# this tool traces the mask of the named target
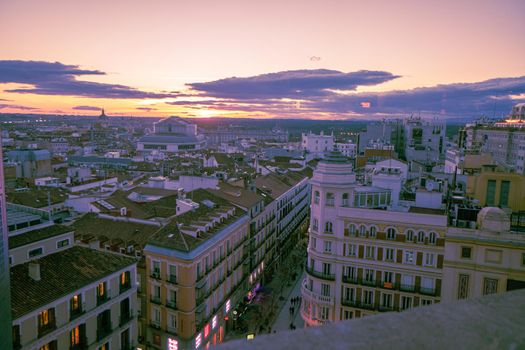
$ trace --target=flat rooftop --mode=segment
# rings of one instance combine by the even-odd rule
[[[40,265],[41,275],[41,281],[36,281],[29,277],[28,270],[29,263],[13,266],[10,270],[11,282],[11,295],[12,317],[16,319],[32,311],[44,306],[85,286],[100,280],[113,273],[136,263],[137,259],[75,246],[63,251],[48,255],[36,260]]]
[[[441,303],[415,308],[409,311],[384,313],[318,327],[307,328],[267,335],[257,335],[254,340],[237,340],[218,345],[218,350],[231,350],[238,349],[248,350],[323,349],[337,350],[368,349],[372,350],[468,349],[522,349],[525,343],[525,332],[523,332],[523,323],[525,312],[525,289],[450,303]]]
[[[52,225],[46,227],[22,233],[23,234],[9,235],[9,249],[13,249],[22,246],[26,245],[43,240],[60,235],[70,232],[74,232],[74,228],[72,227],[60,225]]]

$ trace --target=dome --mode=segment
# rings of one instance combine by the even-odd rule
[[[510,231],[510,221],[509,217],[502,209],[495,207],[484,207],[478,214],[477,221],[478,229],[487,231],[498,232],[505,232]]]

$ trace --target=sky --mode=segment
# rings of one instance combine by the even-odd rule
[[[18,0],[0,2],[0,112],[13,112],[97,115],[102,107],[108,115],[210,117],[301,118],[334,119],[399,116],[417,114],[446,118],[457,117],[501,116],[507,113],[513,104],[525,101],[525,1],[498,0],[412,1],[290,0],[268,1],[104,0],[77,1],[65,0]]]

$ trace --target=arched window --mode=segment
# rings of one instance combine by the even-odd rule
[[[333,227],[332,222],[328,221],[326,221],[325,226],[325,232],[328,233],[333,233]]]
[[[344,207],[348,207],[349,205],[349,197],[348,193],[343,193],[342,196],[342,206]]]
[[[359,234],[362,238],[363,237],[366,235],[366,227],[364,225],[360,225],[359,230]]]
[[[312,228],[314,231],[318,231],[319,222],[317,218],[313,218],[312,224]]]
[[[431,244],[436,244],[437,236],[435,232],[430,232],[428,241],[430,245]]]
[[[408,241],[412,242],[414,238],[414,231],[412,230],[407,230],[406,233],[406,241]]]
[[[314,204],[319,204],[320,196],[320,195],[319,191],[315,191],[314,194]]]
[[[328,192],[327,194],[326,192],[326,206],[334,206],[335,204],[335,198],[333,193]]]
[[[356,226],[354,224],[350,224],[348,228],[349,234],[351,235],[355,235],[356,231]]]
[[[376,237],[377,229],[375,226],[371,226],[370,229],[369,236],[374,238]]]
[[[423,231],[419,231],[417,235],[417,241],[418,243],[422,243],[424,242],[425,234]]]
[[[388,228],[387,233],[387,239],[391,240],[395,240],[396,236],[396,230],[393,228]]]

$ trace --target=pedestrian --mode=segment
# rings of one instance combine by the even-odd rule
[[[290,323],[289,328],[292,329],[293,325],[293,323]]]
[[[294,312],[294,307],[292,305],[292,310],[291,311],[293,312],[291,312],[293,316]]]

